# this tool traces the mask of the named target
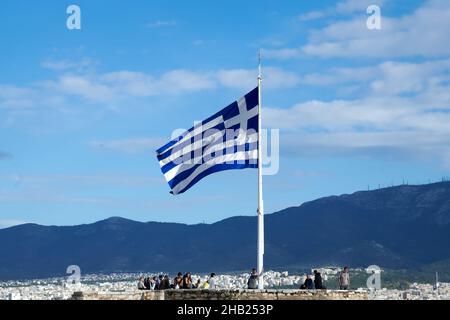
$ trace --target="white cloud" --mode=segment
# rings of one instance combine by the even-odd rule
[[[264,121],[268,127],[281,129],[281,149],[288,154],[301,155],[330,155],[355,154],[371,157],[400,156],[432,159],[441,161],[442,165],[450,169],[450,128],[448,124],[450,120],[450,105],[446,105],[444,110],[429,110],[428,106],[419,104],[414,99],[402,98],[371,98],[356,100],[339,100],[327,102],[319,101],[314,101],[298,104],[288,109],[266,108]]]
[[[286,59],[297,58],[303,55],[301,48],[282,48],[280,49],[265,49],[264,52],[264,57],[270,59]]]
[[[367,155],[373,152],[378,155],[385,154],[401,154],[411,156],[421,156],[440,159],[446,167],[450,167],[450,93],[450,60],[446,59],[417,63],[403,63],[388,61],[372,67],[352,68],[337,68],[323,74],[307,75],[301,80],[310,84],[331,86],[338,91],[340,87],[355,86],[356,98],[338,99],[327,101],[309,101],[297,104],[287,109],[275,108],[266,108],[264,122],[269,127],[282,129],[282,144],[288,152],[306,154],[356,152]]]
[[[92,66],[93,62],[90,58],[85,58],[79,61],[75,61],[64,59],[66,60],[56,60],[48,59],[42,62],[41,65],[43,68],[52,70],[57,71],[62,71],[72,69],[82,70],[88,67]]]
[[[327,72],[321,73],[316,73],[305,75],[302,79],[302,83],[319,86],[330,86],[337,87],[350,85],[356,86],[361,93],[367,94],[391,95],[428,93],[432,91],[435,95],[435,102],[437,97],[436,93],[447,89],[447,85],[450,80],[450,59],[444,59],[442,60],[435,60],[418,63],[414,63],[387,61],[374,66],[353,68],[335,68]]]
[[[316,56],[324,58],[340,57],[338,58],[371,57],[391,58],[398,57],[442,57],[450,54],[450,41],[448,41],[448,30],[450,30],[450,2],[439,0],[428,0],[411,14],[396,18],[392,18],[382,15],[382,30],[369,30],[366,26],[367,15],[363,14],[350,19],[333,22],[324,28],[312,32],[308,43],[298,48],[284,48],[269,51],[268,57],[282,59],[306,56]],[[360,6],[359,1],[351,1],[339,7],[342,12],[350,12]]]
[[[316,73],[308,74],[302,77],[302,83],[311,85],[320,86],[327,86],[332,85],[332,86],[351,82],[355,82],[359,83],[375,77],[377,75],[375,72],[374,67],[363,67],[359,68],[335,68],[327,72],[320,73]]]
[[[335,8],[335,12],[339,14],[349,14],[358,13],[365,14],[366,10],[369,6],[374,5],[382,6],[386,1],[387,0],[347,0],[337,3],[337,4]]]
[[[446,124],[450,119],[450,59],[418,63],[402,63],[388,61],[372,67],[354,68],[344,68],[332,69],[329,73],[308,75],[301,80],[312,85],[343,85],[357,83],[358,91],[365,93],[361,97],[352,100],[312,101],[298,104],[289,109],[270,109],[266,111],[271,126],[286,128],[317,128],[334,131],[351,130],[355,128],[369,130],[426,130],[431,133],[435,130],[441,133],[448,133],[450,129]]]
[[[402,131],[376,132],[357,132],[317,133],[310,133],[304,132],[301,134],[289,132],[283,135],[281,143],[281,147],[286,154],[295,156],[340,155],[355,155],[368,158],[394,158],[430,160],[440,162],[443,167],[450,168],[450,154],[449,150],[450,142],[447,135],[438,134]]]
[[[243,90],[249,90],[256,85],[257,70],[245,69],[237,69],[202,71],[175,69],[155,76],[147,73],[124,70],[104,73],[86,72],[63,72],[54,79],[39,81],[27,87],[21,87],[0,84],[0,108],[13,109],[24,109],[38,106],[67,108],[63,105],[74,96],[92,103],[117,103],[125,99],[137,97],[146,97],[168,95],[177,95],[214,89],[220,87],[235,88]],[[276,89],[296,86],[300,79],[293,73],[279,68],[266,67],[264,71],[265,84],[267,89]]]
[[[387,0],[346,0],[338,2],[335,6],[326,8],[322,10],[317,10],[304,13],[299,16],[299,21],[304,22],[321,19],[332,16],[341,15],[351,15],[357,13],[365,14],[367,8],[371,5],[375,5],[382,6]]]
[[[158,87],[163,90],[174,93],[179,92],[185,92],[196,91],[214,88],[216,85],[214,81],[209,72],[194,72],[187,70],[174,70],[164,74],[161,78],[159,84],[158,82]]]
[[[13,108],[17,109],[22,108],[28,108],[33,106],[35,102],[35,96],[37,93],[35,89],[23,87],[19,87],[11,85],[4,85],[0,84],[0,108]]]
[[[110,86],[112,90],[120,92],[134,96],[146,96],[150,95],[157,94],[156,85],[156,81],[153,77],[143,73],[138,72],[126,71],[119,71],[117,72],[112,72],[101,75],[98,77],[98,81],[106,84]]]
[[[299,21],[304,22],[306,22],[323,18],[327,16],[328,14],[328,12],[324,10],[325,11],[313,11],[302,14],[298,17]]]
[[[77,93],[83,95],[87,98],[92,98],[92,100],[101,100],[102,97],[108,100],[115,100],[122,97],[144,97],[169,94],[180,94],[212,89],[217,86],[217,82],[212,72],[193,71],[180,69],[166,72],[157,77],[140,72],[126,71],[111,72],[95,76],[91,80],[85,77],[85,83],[81,83],[74,88],[86,89]],[[86,85],[91,81],[92,86],[98,87],[92,92],[99,93],[97,96],[91,95],[91,87]]]
[[[65,75],[60,77],[58,81],[54,83],[54,88],[62,94],[66,94],[78,96],[82,97],[88,100],[95,101],[109,101],[118,98],[116,92],[110,87],[105,84],[98,82],[97,79],[90,79],[90,77],[84,76],[69,75]]]
[[[294,105],[289,109],[265,109],[265,115],[266,117],[265,122],[270,127],[286,129],[295,129],[335,132],[350,131],[363,129],[368,130],[386,130],[394,128],[397,130],[401,124],[400,120],[411,114],[411,109],[417,106],[414,104],[404,104],[412,101],[397,99],[391,97],[387,98],[372,98],[357,100],[336,100],[328,102],[318,101],[311,101]]]

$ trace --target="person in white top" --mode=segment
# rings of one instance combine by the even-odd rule
[[[209,280],[208,278],[209,288],[211,290],[216,290],[215,277],[215,273],[211,273]]]
[[[138,289],[140,290],[144,290],[146,289],[144,283],[144,277],[140,277],[138,283]]]

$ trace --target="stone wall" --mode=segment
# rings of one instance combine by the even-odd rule
[[[364,291],[347,291],[325,290],[167,290],[165,291],[138,291],[131,293],[110,293],[88,292],[77,292],[73,294],[72,299],[77,300],[368,300],[368,294]]]

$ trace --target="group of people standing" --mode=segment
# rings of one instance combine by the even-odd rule
[[[326,288],[323,284],[323,280],[321,274],[321,273],[316,270],[314,270],[314,281],[310,275],[307,275],[307,277],[303,284],[301,285],[300,289],[305,289],[309,290],[313,289],[320,290],[325,290]],[[346,265],[343,270],[339,275],[338,282],[340,291],[341,290],[348,290],[350,287],[350,280],[349,269]]]
[[[312,289],[321,290],[325,290],[326,288],[323,284],[323,280],[321,274],[321,273],[316,270],[314,270],[314,281],[311,276],[312,275],[307,275],[307,276],[304,282],[300,287],[300,289],[306,289],[310,290]]]
[[[206,282],[202,283],[200,277],[195,283],[193,280],[190,271],[183,275],[180,271],[175,278],[171,282],[168,275],[162,275],[150,277],[140,277],[138,283],[138,290],[157,290],[180,289],[210,289],[212,290],[216,289],[215,277],[215,273],[211,273],[211,274]]]
[[[172,283],[168,275],[162,275],[150,277],[140,277],[138,283],[138,290],[157,290],[180,289],[205,289],[216,290],[216,273],[211,273],[206,282],[202,283],[200,277],[194,283],[190,271],[183,275],[180,271],[175,278],[174,276]],[[318,270],[314,270],[314,280],[309,274],[299,289],[311,290],[309,289],[324,290],[327,288],[323,284],[323,280],[321,274]],[[339,281],[339,290],[348,290],[350,287],[350,281],[349,268],[345,266],[343,270],[339,275],[338,281]],[[254,267],[247,282],[247,289],[258,289],[259,275]]]

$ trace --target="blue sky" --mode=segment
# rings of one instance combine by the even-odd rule
[[[1,49],[0,54],[0,228],[24,222],[63,225],[88,223],[115,215],[142,221],[167,221],[188,223],[213,222],[230,216],[256,214],[256,170],[230,171],[209,176],[183,195],[172,197],[160,171],[154,151],[169,139],[173,129],[191,127],[194,121],[205,119],[256,86],[257,51],[262,47],[264,59],[263,126],[280,130],[280,170],[277,175],[265,177],[265,206],[268,213],[323,196],[346,193],[403,183],[426,183],[450,174],[450,40],[450,2],[438,0],[251,1],[40,1],[38,5],[23,1],[2,1],[0,16]],[[381,5],[382,30],[368,30],[366,8],[372,4]],[[81,7],[81,30],[68,30],[66,9],[71,3]]]

